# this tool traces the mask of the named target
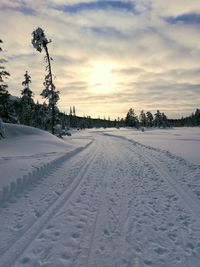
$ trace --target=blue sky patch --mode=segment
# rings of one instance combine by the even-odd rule
[[[123,10],[129,12],[133,12],[134,10],[134,4],[130,2],[118,1],[109,1],[110,0],[106,1],[88,2],[71,5],[58,5],[55,7],[58,11],[59,10],[70,13],[75,13],[80,12],[86,10],[103,10],[110,9],[119,10]]]
[[[182,23],[183,24],[200,24],[200,14],[194,13],[187,13],[189,14],[184,14],[179,16],[173,17],[169,17],[165,20],[169,23],[172,24]]]
[[[22,7],[18,7],[16,10],[26,15],[36,15],[36,11],[33,9],[27,6],[20,6]]]
[[[35,9],[34,11],[34,9],[30,7],[25,5],[25,4],[20,5],[22,6],[14,7],[4,6],[3,5],[2,10],[14,10],[25,15],[36,15],[37,13]]]

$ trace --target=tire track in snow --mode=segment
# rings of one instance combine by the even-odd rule
[[[82,266],[83,261],[85,264],[88,259],[88,253],[90,253],[93,247],[93,242],[95,238],[96,228],[98,221],[97,216],[102,205],[102,190],[101,181],[103,181],[106,173],[110,166],[108,166],[107,158],[104,158],[104,153],[101,152],[102,147],[101,145],[101,149],[96,152],[98,152],[95,158],[95,162],[91,162],[91,168],[88,169],[86,179],[82,182],[80,187],[76,191],[70,199],[70,201],[65,203],[60,211],[56,215],[56,219],[52,217],[51,224],[55,223],[57,219],[62,222],[67,219],[67,216],[71,216],[70,217],[68,224],[63,227],[64,232],[62,232],[61,236],[65,236],[65,241],[63,245],[63,253],[61,253],[61,262],[65,264],[64,266]],[[23,259],[27,260],[26,254],[30,252],[31,250],[34,255],[34,251],[33,247],[38,247],[37,242],[29,245],[31,246],[21,255],[22,257],[16,262],[18,267],[23,263]],[[40,254],[41,259],[33,263],[34,266],[38,264],[38,261],[45,261],[45,257],[49,254],[47,246],[42,249],[45,255]],[[84,236],[83,237],[81,231],[84,227],[83,224],[88,224],[84,232]],[[81,221],[81,228],[75,226],[80,225]],[[46,255],[44,251],[47,251],[47,255]],[[82,247],[83,251],[79,249]],[[91,215],[89,220],[89,214]],[[83,215],[83,219],[80,219]],[[59,227],[57,227],[58,232]],[[76,245],[79,244],[79,247]],[[98,173],[98,175],[94,174]]]
[[[85,178],[87,174],[88,170],[93,162],[95,161],[97,154],[96,149],[86,160],[85,164],[84,165],[81,169],[78,175],[77,175],[69,186],[55,202],[51,204],[51,206],[39,217],[38,218],[23,234],[20,238],[16,240],[12,246],[1,256],[0,261],[0,267],[11,267],[23,253],[27,247],[31,244],[42,230],[49,221],[62,207],[67,202],[71,199],[71,197],[74,193],[79,187],[81,183]]]
[[[190,190],[187,190],[170,175],[163,164],[159,162],[154,158],[153,158],[146,154],[144,156],[148,161],[154,167],[155,171],[159,173],[162,178],[167,182],[176,193],[183,201],[197,219],[199,219],[200,217],[200,201],[194,196]]]
[[[176,180],[176,176],[171,174],[168,170],[167,166],[165,166],[164,162],[159,160],[141,145],[142,149],[141,149],[139,144],[135,144],[134,150],[130,148],[131,152],[137,153],[146,160],[149,165],[153,167],[154,171],[167,183],[169,187],[175,194],[175,198],[181,200],[184,206],[197,221],[196,222],[199,226],[200,212],[200,205],[199,200],[193,193],[190,189],[186,189],[181,183]],[[195,247],[191,241],[189,237],[190,235],[188,229],[187,223],[184,218],[180,219],[184,225],[183,227],[180,223],[180,227],[176,230],[181,242],[182,242],[185,252],[182,256],[184,266],[191,267],[195,267],[200,266],[196,263],[199,259],[192,253]]]
[[[29,194],[32,190],[36,186],[43,181],[48,182],[48,180],[54,173],[62,168],[64,164],[80,153],[86,151],[89,146],[93,143],[94,139],[91,139],[87,144],[69,152],[68,152],[52,161],[46,164],[42,167],[35,170],[29,175],[26,175],[22,178],[26,178],[26,182],[25,182],[23,187],[21,189],[22,183],[20,186],[20,190],[17,191],[19,192],[12,192],[11,196],[2,204],[6,205],[10,198],[14,200],[14,204],[19,199],[25,194]],[[21,232],[20,235],[16,236],[9,241],[11,242],[6,241],[4,244],[3,249],[1,246],[0,255],[0,259],[2,258],[1,257],[8,249],[10,247],[21,237]],[[22,234],[32,227],[32,225],[37,221],[35,220],[31,220],[26,226],[23,230]],[[44,212],[36,214],[36,217],[40,217],[43,213]],[[57,196],[58,199],[59,195],[55,190],[55,193]],[[12,207],[12,203],[11,202],[7,204]],[[47,207],[51,205],[51,202]],[[62,190],[61,194],[64,192]],[[67,185],[70,185],[71,181],[70,183]],[[1,204],[0,207],[1,209]]]
[[[102,181],[104,184],[105,176],[110,168],[111,167],[108,163],[107,157],[102,152],[102,147],[105,145],[101,143],[98,150],[98,155],[93,165],[90,169],[84,183],[80,188],[80,189],[75,196],[76,197],[71,199],[70,203],[64,206],[62,210],[67,214],[66,211],[70,209],[73,210],[74,217],[71,223],[71,228],[69,223],[66,229],[63,231],[66,233],[65,240],[68,240],[68,244],[65,248],[67,252],[67,259],[63,259],[65,266],[91,266],[90,263],[91,256],[96,243],[98,229],[101,216],[101,210],[103,198],[103,192]],[[73,225],[78,223],[80,223],[80,217],[78,221],[78,215],[83,214],[83,212],[88,214],[86,217],[84,214],[84,218],[81,222],[83,233],[81,233],[80,229],[76,229],[75,233],[80,237],[75,240],[78,242],[72,243],[71,237],[74,234],[67,234],[74,228]],[[79,208],[75,211],[77,199],[79,199]],[[61,222],[64,220],[60,218]],[[74,243],[76,245],[74,248]],[[64,233],[61,234],[65,235]]]
[[[100,211],[100,207],[99,207],[96,213],[95,219],[92,231],[91,237],[89,242],[89,246],[87,258],[86,263],[86,267],[88,267],[90,262],[90,258],[92,253],[92,249],[95,236],[96,229],[97,227],[97,223]]]
[[[200,217],[200,205],[199,201],[196,197],[190,190],[186,190],[183,185],[180,185],[180,183],[176,181],[175,177],[172,177],[167,170],[167,169],[162,162],[160,162],[156,159],[146,153],[145,157],[152,165],[157,173],[159,173],[168,184],[173,190],[177,196],[179,196],[181,200],[182,200],[186,207],[193,215],[197,220],[197,222],[199,221]],[[189,249],[192,251],[194,247],[192,243],[187,243],[185,233],[186,230],[188,232],[188,227],[184,226],[184,230],[181,226],[178,230],[180,237],[185,248],[187,252],[184,254],[185,261],[184,261],[187,267],[193,267],[197,265],[193,263],[191,258],[190,258],[187,250]]]
[[[105,190],[102,189],[102,188],[97,190],[99,191],[95,193],[100,196],[99,202],[98,209],[97,209],[91,233],[91,236],[89,240],[89,245],[88,252],[86,260],[86,264],[85,267],[91,266],[91,260],[93,260],[93,257],[92,257],[95,252],[96,247],[96,243],[94,243],[98,241],[96,239],[98,224],[98,222],[102,208],[104,203],[105,197]],[[101,176],[102,178],[101,183],[105,183],[105,177],[110,177],[107,175],[111,172],[110,171],[112,165],[111,162],[109,158],[105,158],[105,154],[104,156],[104,160],[106,165],[105,165],[103,169],[103,173]]]
[[[185,204],[190,210],[197,219],[199,219],[200,217],[200,202],[196,197],[190,190],[186,190],[183,185],[176,181],[175,177],[171,177],[170,173],[167,170],[163,163],[159,162],[156,158],[151,155],[149,155],[148,151],[144,145],[134,141],[130,140],[125,137],[116,136],[111,134],[106,134],[103,135],[105,135],[121,139],[130,143],[132,143],[133,146],[134,144],[134,151],[129,145],[129,148],[132,152],[137,153],[142,157],[144,157],[159,175],[165,179],[165,180],[182,200],[183,200]],[[149,150],[152,147],[148,147]],[[145,152],[143,151],[145,148]],[[161,150],[160,153],[162,153]]]
[[[83,266],[106,266],[107,262],[112,262],[113,265],[108,266],[118,266],[118,258],[121,253],[120,238],[121,234],[120,234],[122,226],[126,217],[127,211],[126,209],[129,204],[127,198],[128,186],[126,182],[130,179],[130,171],[128,177],[125,175],[124,170],[130,166],[127,162],[124,162],[124,156],[120,154],[119,158],[118,151],[119,153],[118,147],[115,146],[116,142],[111,141],[114,146],[109,149],[113,152],[108,154],[107,160],[111,158],[110,163],[111,168],[109,168],[104,179],[108,182],[107,186],[103,189],[101,198],[102,200],[99,209],[98,213],[96,215],[95,221],[90,240],[90,247],[87,258],[86,265]],[[113,165],[115,167],[113,170]]]
[[[67,160],[73,157],[91,145],[94,140],[92,139],[89,143],[84,146],[79,147],[71,151],[66,153],[50,162],[43,165],[44,166],[36,167],[36,169],[24,176],[16,179],[16,181],[13,181],[9,184],[0,189],[0,206],[5,204],[12,198],[17,196],[25,191],[30,189],[32,186],[36,184],[46,176],[47,176],[55,172],[57,168],[58,168]]]
[[[174,246],[175,252],[177,248],[177,264],[172,266],[180,266],[195,267],[199,266],[198,244],[195,233],[198,235],[199,228],[200,208],[200,204],[199,200],[193,192],[188,188],[187,188],[178,181],[175,173],[171,172],[168,165],[167,166],[163,160],[162,154],[168,156],[164,152],[156,150],[158,156],[152,155],[151,151],[154,149],[122,137],[121,139],[126,142],[126,146],[133,154],[137,154],[140,161],[147,167],[151,167],[158,176],[155,179],[147,174],[146,178],[148,177],[152,179],[157,183],[156,180],[161,181],[160,187],[163,191],[163,185],[167,186],[169,192],[173,191],[174,201],[179,200],[175,206],[178,212],[173,215],[174,217],[173,222],[177,222],[174,226],[169,224],[169,229],[161,229],[161,239],[154,240],[153,246],[155,246],[153,253],[155,252],[160,259],[155,257],[155,259],[160,260],[165,253],[166,242],[163,246],[161,241],[165,237],[170,238],[164,234],[167,232],[174,241],[175,247]],[[141,259],[143,258],[141,252],[139,256],[132,251],[132,254],[138,261],[139,266],[148,265],[154,266],[155,263],[147,258],[146,262]],[[160,218],[167,219],[166,215],[170,215],[167,211],[162,213]],[[190,215],[194,215],[191,223],[188,221]],[[129,213],[126,222],[125,228],[128,224]],[[173,229],[177,231],[177,233],[173,235],[172,231]],[[191,230],[191,226],[196,227],[195,231]],[[134,241],[134,236],[130,237],[130,241]],[[148,193],[149,189],[147,187],[144,192]],[[115,138],[115,137],[119,139],[121,137],[110,135]],[[147,241],[151,243],[151,237]],[[177,245],[182,243],[181,248]],[[127,143],[132,143],[132,147]],[[160,153],[161,160],[158,159]],[[178,251],[182,250],[179,255]],[[166,193],[166,201],[168,197]],[[130,257],[131,261],[133,261],[132,257]],[[166,206],[162,206],[161,209]],[[188,215],[187,211],[189,211],[189,215]],[[126,234],[126,229],[124,230]],[[146,249],[144,249],[145,253]]]

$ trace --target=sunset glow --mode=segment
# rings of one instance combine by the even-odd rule
[[[98,94],[105,94],[109,93],[114,92],[117,86],[118,78],[113,72],[114,65],[112,63],[104,62],[95,62],[93,67],[89,76],[89,90],[91,93]]]

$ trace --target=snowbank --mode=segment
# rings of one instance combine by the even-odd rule
[[[87,138],[83,139],[76,135],[77,142],[74,137],[65,137],[64,139],[60,139],[45,131],[35,128],[21,125],[9,124],[5,124],[5,138],[0,140],[0,202],[4,201],[30,183],[33,183],[36,179],[41,179],[48,168],[51,171],[51,167],[55,167],[57,164],[61,164],[62,161],[76,153],[89,142]]]

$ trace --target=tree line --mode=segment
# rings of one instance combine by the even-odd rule
[[[27,71],[24,76],[24,80],[22,83],[23,88],[21,92],[22,96],[20,101],[16,101],[11,98],[7,89],[8,87],[4,80],[10,75],[5,69],[4,65],[1,65],[7,61],[3,58],[0,59],[0,117],[4,119],[5,121],[10,122],[10,121],[15,122],[15,119],[21,123],[29,125],[29,124],[33,124],[33,119],[36,124],[37,119],[34,118],[36,114],[41,112],[42,109],[47,117],[51,112],[51,130],[53,135],[54,133],[56,105],[59,98],[59,91],[57,91],[55,86],[53,82],[53,76],[51,64],[52,59],[49,54],[48,45],[51,41],[47,39],[42,28],[38,27],[32,34],[32,44],[35,49],[40,52],[45,51],[45,57],[46,69],[45,67],[46,72],[44,81],[43,85],[44,87],[41,94],[42,97],[48,99],[48,108],[46,105],[40,106],[39,104],[35,105],[32,98],[33,94],[30,88],[31,78]],[[0,52],[4,51],[0,46]],[[0,39],[0,44],[4,43]],[[34,110],[35,114],[32,114]]]
[[[81,117],[76,115],[75,107],[70,107],[70,111],[68,115],[63,112],[60,112],[57,106],[57,103],[59,99],[59,91],[57,91],[53,81],[53,76],[51,66],[51,61],[52,59],[49,55],[47,45],[51,42],[45,37],[43,29],[39,28],[33,32],[32,44],[36,50],[40,52],[45,51],[46,73],[43,84],[44,88],[41,94],[43,98],[48,99],[48,105],[45,101],[42,105],[38,102],[35,103],[33,97],[34,95],[31,89],[31,75],[25,70],[24,77],[22,80],[21,97],[15,97],[10,95],[8,91],[8,87],[6,80],[10,75],[10,74],[5,67],[6,60],[2,57],[0,57],[0,118],[5,122],[18,123],[39,128],[50,131],[54,134],[57,125],[60,125],[61,130],[70,127],[76,127],[81,129],[85,128],[100,127],[124,127],[126,126],[139,128],[140,127],[159,127],[157,128],[188,126],[200,126],[200,110],[198,109],[188,117],[177,119],[168,119],[164,112],[158,111],[154,114],[150,111],[145,112],[142,110],[138,117],[135,113],[134,109],[130,108],[127,113],[125,118],[119,118],[114,120],[106,119],[94,119],[89,116],[85,116]],[[3,51],[2,47],[3,41],[0,39],[0,52]]]
[[[164,112],[159,111],[161,110],[157,110],[155,114],[152,114],[152,112],[148,111],[146,113],[142,110],[138,117],[132,108],[130,108],[127,114],[124,122],[125,126],[134,127],[138,128],[139,127],[155,127],[159,128],[174,127],[185,127],[183,126],[189,127],[200,126],[200,109],[196,109],[196,111],[189,116],[184,118],[183,116],[181,119],[168,119]]]
[[[34,103],[33,97],[34,95],[30,85],[31,83],[31,76],[26,70],[22,82],[21,97],[16,97],[9,94],[6,79],[11,75],[5,68],[6,59],[0,57],[0,117],[4,122],[13,123],[17,123],[36,127],[50,131],[51,131],[53,135],[59,124],[62,130],[69,127],[85,128],[98,127],[112,127],[116,126],[116,122],[109,119],[93,119],[89,116],[83,117],[76,116],[75,107],[70,108],[69,115],[59,111],[57,104],[59,97],[59,91],[57,91],[53,81],[53,75],[51,63],[52,59],[49,54],[48,45],[51,41],[46,38],[43,30],[39,26],[32,34],[32,42],[33,46],[38,52],[42,52],[44,49],[45,54],[46,72],[43,85],[43,89],[41,93],[42,97],[48,100],[48,105],[45,101],[42,105],[38,102]],[[0,39],[0,52],[3,51],[2,47],[3,41]]]
[[[182,117],[181,119],[169,119],[169,124],[173,127],[182,127],[184,126],[189,127],[200,126],[200,109],[197,108],[191,115],[186,117]]]
[[[142,127],[154,127],[163,128],[170,127],[169,121],[167,117],[164,113],[165,112],[160,112],[159,110],[154,114],[153,114],[149,111],[148,110],[145,114],[144,110],[141,111],[139,116],[137,116],[132,108],[130,108],[126,116],[125,121],[125,125],[131,127],[137,127],[135,128]]]

